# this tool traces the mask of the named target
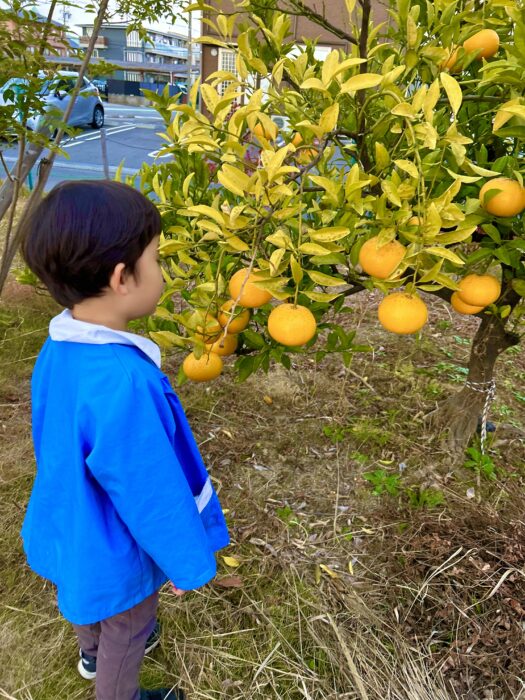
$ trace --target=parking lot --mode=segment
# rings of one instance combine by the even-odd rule
[[[110,177],[113,177],[119,164],[123,161],[123,173],[126,175],[136,173],[144,161],[151,163],[155,160],[159,148],[165,143],[156,133],[163,130],[163,121],[153,109],[144,107],[132,107],[105,103],[105,129]],[[65,138],[60,145],[67,155],[57,156],[46,189],[50,189],[58,182],[65,180],[100,179],[104,178],[101,136],[101,131],[86,127],[82,132],[73,138]],[[10,168],[16,162],[17,152],[16,146],[3,151],[4,160]]]

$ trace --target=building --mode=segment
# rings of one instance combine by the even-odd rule
[[[340,37],[303,16],[297,15],[290,15],[291,29],[288,41],[294,41],[299,47],[304,45],[304,39],[317,39],[317,45],[315,54],[318,59],[322,60],[332,49],[341,49],[348,53],[351,44],[345,39]],[[210,44],[202,44],[202,81],[204,82],[209,75],[218,70],[223,70],[235,73],[235,51]],[[351,33],[344,0],[306,0],[305,4],[326,18],[330,24],[347,33]],[[208,0],[208,5],[218,8],[212,13],[208,10],[203,13],[203,19],[210,18],[222,12],[226,14],[233,12],[234,8],[230,0]],[[389,20],[387,10],[380,0],[371,0],[372,10],[372,21],[376,24]],[[221,38],[210,26],[204,23],[206,36]],[[237,34],[235,29],[232,37],[234,42]],[[242,15],[242,21],[247,21],[247,15]]]
[[[75,53],[74,42],[66,35],[67,27],[57,21],[51,20],[51,28],[46,39],[46,44],[43,53],[45,57],[69,57]],[[19,12],[20,22],[9,20],[4,24],[14,40],[27,41],[28,33],[28,25],[24,26],[25,20],[23,14]],[[30,10],[35,20],[43,25],[47,22],[47,17],[34,10]],[[42,37],[36,32],[34,35],[34,48],[38,47]],[[34,27],[33,23],[30,27]]]
[[[188,52],[188,37],[172,32],[147,29],[147,40],[141,38],[137,30],[127,33],[128,22],[110,22],[102,25],[94,50],[94,58],[99,58],[119,66],[113,77],[117,79],[129,81],[142,81],[156,83],[173,83],[175,79],[180,80],[182,75],[187,74]],[[81,24],[80,47],[87,48],[93,29],[93,24]],[[200,70],[200,62],[196,53],[192,52],[193,64],[192,69],[198,74]]]

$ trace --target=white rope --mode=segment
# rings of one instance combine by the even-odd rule
[[[495,397],[496,388],[496,384],[494,379],[483,382],[475,382],[468,380],[465,382],[465,386],[474,391],[486,394],[485,402],[482,413],[481,434],[481,454],[484,454],[484,450],[487,433],[487,419],[490,406]]]

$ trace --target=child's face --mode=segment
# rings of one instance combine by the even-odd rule
[[[136,281],[133,281],[131,304],[132,308],[133,318],[139,318],[153,313],[162,294],[164,286],[164,281],[161,270],[158,256],[159,236],[155,236],[145,249],[136,264],[135,273]]]

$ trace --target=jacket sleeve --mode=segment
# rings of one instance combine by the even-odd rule
[[[92,408],[88,423],[87,468],[108,496],[118,514],[138,544],[179,589],[189,590],[202,586],[215,576],[216,570],[215,558],[189,485],[174,450],[172,441],[175,426],[170,408],[162,389],[155,391],[148,381],[140,377],[121,375],[120,381],[112,383],[90,403]]]

